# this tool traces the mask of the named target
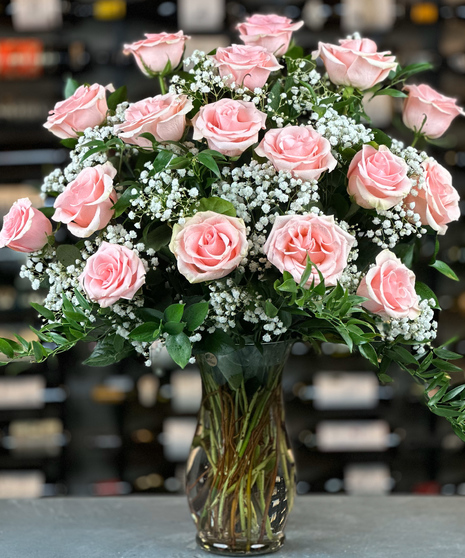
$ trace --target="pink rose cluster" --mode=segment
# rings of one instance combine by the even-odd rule
[[[316,180],[326,171],[332,172],[338,163],[331,152],[331,146],[328,140],[324,138],[310,126],[294,126],[288,125],[287,127],[268,130],[263,139],[255,151],[259,156],[268,158],[276,169],[289,172],[295,177],[307,181]]]
[[[288,49],[293,32],[303,27],[304,21],[294,23],[288,18],[281,16],[272,14],[266,15],[256,14],[247,18],[245,22],[238,24],[237,28],[240,34],[240,39],[247,45],[254,45],[263,47],[269,52],[277,56],[283,56]]]
[[[103,308],[110,306],[121,299],[131,300],[145,282],[146,271],[142,262],[135,252],[124,246],[103,242],[97,251],[88,259],[79,280],[82,287],[92,301],[96,302]]]
[[[403,88],[408,92],[408,96],[405,101],[403,109],[403,122],[410,129],[416,132],[420,132],[426,136],[433,139],[441,137],[449,127],[453,119],[459,115],[465,115],[464,110],[457,105],[455,99],[442,95],[426,84],[419,85],[407,85]]]
[[[152,98],[147,98],[133,104],[125,111],[125,121],[115,127],[116,134],[126,143],[151,148],[153,144],[146,138],[140,136],[144,133],[151,133],[158,142],[169,141],[179,141],[183,136],[186,125],[186,114],[192,110],[193,105],[186,95],[176,95],[170,93],[163,95],[158,95]]]
[[[169,247],[176,258],[179,272],[187,278],[189,282],[196,283],[219,279],[236,269],[248,251],[248,244],[244,222],[238,218],[220,214],[210,211],[196,213],[193,217],[187,219],[183,225],[176,224],[173,229],[172,237]]]
[[[193,140],[205,138],[209,148],[231,157],[240,155],[249,147],[258,141],[258,135],[260,130],[265,128],[266,114],[257,109],[254,103],[224,98],[219,101],[203,106],[192,120],[194,131]]]
[[[264,247],[264,251],[269,261],[282,272],[286,271],[290,273],[298,284],[306,268],[308,256],[321,273],[327,286],[335,286],[347,265],[349,252],[355,242],[355,238],[340,227],[334,221],[333,216],[309,214],[305,215],[286,215],[277,217]],[[314,282],[316,286],[320,281],[318,271],[313,267],[310,276],[305,285],[308,289]]]
[[[27,198],[22,198],[15,202],[8,213],[4,217],[2,230],[0,232],[0,248],[8,247],[15,251],[26,253],[32,253],[40,250],[46,245],[48,238],[52,233],[52,226],[49,220],[41,211],[32,207],[32,202]]]
[[[233,82],[238,85],[245,87],[252,91],[256,88],[260,88],[265,85],[271,72],[279,70],[282,66],[278,62],[274,55],[262,46],[256,45],[234,45],[224,48],[218,48],[212,59],[219,72],[221,77],[228,77],[226,83],[230,86]]]
[[[54,108],[50,113],[44,127],[61,139],[78,137],[78,132],[83,132],[86,128],[101,125],[106,118],[108,107],[106,99],[106,90],[113,90],[112,86],[104,87],[98,84],[94,84],[89,86],[83,85],[77,88],[73,95],[66,99],[57,103]]]
[[[113,180],[116,175],[116,170],[109,161],[104,164],[84,168],[73,181],[68,184],[64,190],[56,199],[54,204],[55,212],[52,218],[54,221],[61,222],[67,225],[69,231],[77,237],[85,238],[102,229],[109,223],[114,214],[113,205],[118,201]]]
[[[388,56],[391,51],[377,52],[377,46],[375,42],[366,38],[362,39],[347,39],[339,41],[340,46],[320,42],[316,51],[311,55],[315,58],[320,57],[324,64],[330,80],[337,85],[350,86],[362,90],[367,90],[386,79],[391,71],[397,69],[397,63],[394,56]]]
[[[190,37],[183,34],[183,30],[176,33],[168,33],[164,32],[156,34],[145,34],[145,39],[130,44],[126,44],[123,53],[133,55],[141,71],[146,75],[157,74],[162,73],[169,61],[172,69],[176,68],[179,64],[184,53],[185,43]]]
[[[354,157],[349,167],[348,174],[348,193],[358,205],[368,209],[372,208],[386,210],[400,203],[409,192],[412,185],[407,175],[408,167],[404,160],[392,153],[386,146],[382,145],[377,149],[370,145],[364,145],[361,150]]]
[[[386,249],[376,256],[376,262],[362,280],[357,291],[358,295],[369,299],[362,304],[366,309],[387,319],[392,318],[398,319],[403,318],[414,319],[420,315],[419,298],[415,291],[415,274],[405,266],[396,255]]]

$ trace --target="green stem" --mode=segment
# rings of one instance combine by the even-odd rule
[[[167,93],[167,90],[165,81],[163,77],[159,74],[158,77],[161,93],[163,95]]]

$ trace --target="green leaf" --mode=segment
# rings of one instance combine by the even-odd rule
[[[265,306],[265,312],[268,317],[273,318],[277,316],[278,312],[278,308],[270,302],[268,301],[266,301]]]
[[[68,78],[65,84],[63,94],[64,92],[64,98],[66,99],[72,96],[78,88],[79,87],[79,83],[75,80],[71,78]]]
[[[196,345],[196,352],[197,354],[210,352],[216,355],[227,354],[237,349],[230,335],[222,330],[217,329],[211,334],[202,337],[202,340]]]
[[[66,345],[69,343],[68,339],[54,332],[50,332],[48,335],[53,341],[53,342],[59,346]],[[81,336],[81,333],[78,334]]]
[[[215,160],[211,155],[200,152],[197,156],[198,161],[203,165],[209,169],[219,178],[221,178],[221,174],[218,165]]]
[[[434,349],[434,353],[441,359],[454,360],[463,358],[463,355],[453,352],[443,348],[436,348],[438,349]]]
[[[85,323],[89,321],[87,317],[82,313],[78,311],[64,311],[63,313],[67,320],[72,322],[74,321],[80,323],[84,322]]]
[[[176,335],[180,333],[184,330],[185,324],[186,326],[185,322],[181,322],[169,321],[170,322],[163,323],[163,331],[171,335]]]
[[[280,96],[283,91],[283,90],[280,79],[279,81],[278,79],[271,89],[269,93],[268,98],[272,101],[268,104],[269,110],[270,108],[273,112],[277,110],[279,106],[281,101]]]
[[[371,130],[373,131],[375,141],[380,145],[385,145],[389,148],[392,144],[392,140],[389,135],[388,135],[380,129],[375,128]]]
[[[151,142],[152,145],[157,145],[158,143],[155,137],[152,133],[146,132],[143,133],[139,134],[138,138],[139,137],[146,139]]]
[[[310,259],[308,254],[307,252],[306,261],[306,266],[304,271],[301,277],[299,284],[300,287],[304,288],[306,284],[310,277],[313,266],[313,264]]]
[[[45,358],[47,357],[47,351],[40,343],[36,341],[32,341],[33,351],[36,362],[40,362]]]
[[[191,344],[187,335],[183,333],[180,333],[176,335],[169,335],[166,341],[166,347],[169,354],[176,364],[183,368],[188,364],[191,354],[192,349]]]
[[[363,357],[369,360],[373,365],[377,367],[379,366],[378,357],[376,351],[371,344],[367,343],[358,346],[359,350]]]
[[[11,346],[6,339],[0,338],[0,352],[4,354],[9,358],[14,358],[14,352]]]
[[[91,304],[87,301],[78,289],[74,289],[74,293],[78,301],[80,307],[81,307],[85,310],[86,310],[90,311],[92,308]]]
[[[122,86],[115,91],[109,95],[107,102],[108,108],[111,110],[116,110],[117,106],[121,103],[127,100],[127,90],[126,86]]]
[[[393,250],[394,252],[409,269],[411,269],[413,264],[413,260],[414,252],[415,247],[414,244],[398,244]]]
[[[117,346],[116,341],[117,335],[109,335],[98,341],[98,342],[89,358],[82,363],[85,365],[95,367],[104,367],[115,363],[129,356],[134,351],[133,346],[123,342],[123,347]]]
[[[36,303],[30,302],[30,306],[36,310],[37,312],[48,320],[54,320],[55,316],[53,312],[41,305]]]
[[[209,306],[209,302],[200,302],[192,305],[185,309],[184,314],[184,320],[187,325],[187,329],[192,332],[196,330],[204,321],[208,313]]]
[[[398,362],[408,365],[414,365],[418,366],[418,362],[415,358],[408,350],[403,347],[399,346],[395,346],[385,352],[389,357]]]
[[[433,359],[432,361],[432,365],[436,367],[440,370],[446,372],[462,372],[462,368],[459,367],[447,361],[440,359]]]
[[[282,283],[278,286],[276,290],[280,292],[285,292],[296,293],[297,291],[297,286],[294,279],[288,279]]]
[[[54,214],[55,212],[55,208],[53,207],[41,207],[43,208],[39,208],[39,211],[45,215],[46,217],[50,219]]]
[[[388,88],[386,89],[382,89],[376,92],[373,96],[387,95],[392,97],[399,98],[406,98],[408,95],[405,93],[396,89]]]
[[[387,374],[383,373],[379,373],[381,374],[378,374],[379,381],[383,383],[390,383],[393,381],[392,377]]]
[[[134,184],[127,187],[114,205],[113,204],[114,216],[115,218],[119,217],[127,208],[131,206],[131,201],[139,196],[140,191],[135,182]]]
[[[216,213],[223,214],[228,216],[235,217],[236,215],[236,210],[233,204],[228,201],[218,197],[211,197],[207,198],[201,198],[196,206],[199,211],[211,211]]]
[[[78,140],[75,138],[64,138],[66,139],[62,139],[60,142],[63,146],[72,150],[73,149],[76,147]]]
[[[167,224],[163,224],[148,233],[144,240],[145,248],[151,248],[158,251],[163,247],[169,244],[172,236],[172,230]]]
[[[166,308],[164,312],[164,316],[163,320],[166,322],[175,322],[179,323],[181,320],[183,315],[185,304],[172,304]]]
[[[152,176],[157,173],[168,167],[169,163],[174,156],[174,154],[170,151],[165,150],[161,150],[158,154],[153,163],[150,173]]]
[[[77,260],[81,260],[82,258],[80,250],[74,245],[63,244],[57,247],[56,254],[58,260],[63,266],[67,267],[75,264]]]
[[[444,275],[450,279],[457,281],[459,281],[459,279],[455,272],[444,262],[443,263],[441,260],[437,260],[433,263],[429,265],[434,268]]]
[[[137,327],[129,333],[129,338],[141,342],[145,342],[149,343],[154,341],[155,338],[159,331],[160,324],[155,322],[147,322]]]
[[[415,290],[422,300],[426,300],[433,299],[435,302],[434,308],[440,309],[439,303],[437,298],[434,292],[425,284],[419,281],[415,281]]]

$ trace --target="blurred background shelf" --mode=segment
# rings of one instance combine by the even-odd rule
[[[461,1],[321,0],[291,0],[278,2],[207,0],[0,0],[0,215],[4,215],[17,198],[29,196],[40,205],[39,191],[42,178],[57,166],[66,166],[68,153],[42,126],[50,109],[62,98],[64,83],[69,76],[82,83],[127,84],[131,101],[156,94],[155,83],[141,75],[132,59],[122,54],[122,45],[140,39],[144,33],[182,30],[193,37],[186,48],[207,50],[239,41],[234,26],[253,12],[277,13],[306,22],[294,39],[308,51],[315,50],[319,41],[334,42],[355,30],[374,39],[382,50],[392,50],[402,65],[429,60],[435,68],[420,78],[465,105],[465,3]],[[181,372],[163,353],[150,370],[133,360],[101,370],[80,365],[90,348],[81,347],[43,365],[17,363],[0,371],[0,497],[72,495],[113,495],[182,492],[184,464],[195,425],[195,417],[201,396],[200,378],[194,366]],[[288,429],[297,460],[298,493],[316,492],[356,494],[397,492],[465,495],[465,447],[442,419],[431,414],[422,402],[422,392],[406,373],[394,370],[395,383],[381,387],[366,360],[347,356],[341,346],[326,344],[320,357],[300,343],[295,346],[283,380]],[[425,278],[434,288],[444,309],[439,321],[440,343],[456,335],[452,349],[465,355],[465,229],[463,222],[452,224],[442,243],[442,258],[462,277],[458,284],[434,274]],[[0,328],[2,335],[13,329],[24,336],[37,317],[27,304],[40,300],[40,292],[30,292],[29,283],[17,278],[24,255],[0,249]],[[429,145],[429,152],[450,169],[462,199],[465,193],[465,125],[457,118],[439,146]],[[402,126],[399,100],[380,96],[377,104],[368,109],[376,125],[408,143],[412,139]],[[427,261],[435,247],[426,244],[422,257]],[[463,373],[456,380],[463,383]]]

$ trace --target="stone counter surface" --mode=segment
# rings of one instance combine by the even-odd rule
[[[0,558],[205,558],[208,554],[198,549],[195,543],[195,530],[191,520],[185,498],[177,496],[153,496],[149,497],[99,498],[65,498],[30,500],[0,500]],[[282,550],[275,554],[276,558],[465,558],[465,497],[400,496],[374,497],[344,496],[300,496],[297,500],[286,530],[287,540]]]

